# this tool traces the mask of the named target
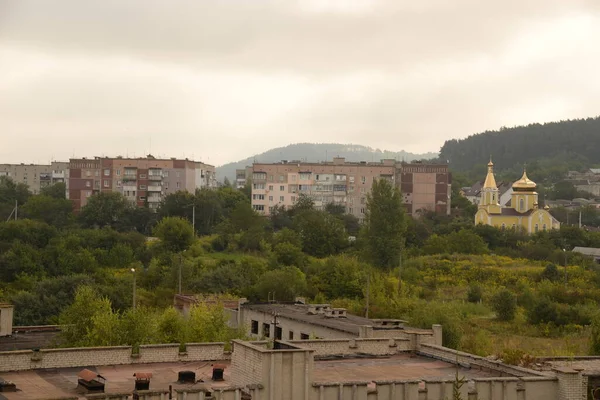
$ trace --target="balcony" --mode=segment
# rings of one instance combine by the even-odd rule
[[[122,178],[123,181],[133,181],[137,180],[137,176],[135,175],[124,175]]]
[[[152,173],[148,175],[148,179],[152,181],[161,181],[163,178],[162,172],[160,173]]]
[[[162,197],[160,196],[148,196],[147,199],[149,203],[160,203],[162,199]]]
[[[55,179],[64,179],[65,177],[65,172],[63,171],[53,171],[52,174],[52,178]]]
[[[162,186],[160,185],[151,185],[147,187],[147,191],[152,192],[162,192]]]

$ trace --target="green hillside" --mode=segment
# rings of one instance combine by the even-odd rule
[[[226,176],[232,182],[235,178],[235,170],[243,168],[250,165],[254,162],[263,162],[267,163],[276,162],[283,160],[300,160],[310,162],[316,162],[330,160],[335,156],[344,157],[349,161],[376,161],[386,158],[408,161],[419,159],[426,159],[438,157],[436,153],[416,154],[403,151],[398,152],[376,149],[360,145],[331,143],[298,143],[282,147],[269,150],[263,153],[252,156],[240,161],[226,164],[217,168],[217,176],[219,180],[223,180]]]
[[[449,161],[452,170],[467,173],[484,173],[491,154],[497,171],[513,172],[518,175],[524,163],[528,165],[527,170],[535,171],[560,175],[569,170],[579,170],[600,163],[600,154],[597,150],[600,146],[600,117],[529,125],[484,132],[472,135],[464,139],[454,139],[446,141],[440,152],[440,159]]]

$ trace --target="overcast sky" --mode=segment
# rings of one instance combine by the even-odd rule
[[[438,151],[445,140],[505,126],[600,115],[600,0],[519,0],[491,1],[473,0],[264,0],[51,0],[0,0],[0,162],[42,162],[74,156],[115,155],[143,156],[149,152],[162,156],[192,157],[216,165],[244,158],[271,148],[298,142],[337,142],[362,144],[383,149],[419,152]]]

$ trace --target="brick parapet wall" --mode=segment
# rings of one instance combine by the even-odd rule
[[[82,367],[92,365],[122,365],[142,363],[186,361],[210,361],[231,359],[230,354],[224,352],[224,343],[213,343],[199,344],[189,344],[187,353],[179,353],[179,345],[175,344],[148,345],[140,346],[139,355],[132,355],[132,347],[128,346],[77,348],[44,349],[37,352],[31,350],[0,352],[0,372],[18,371],[34,369]]]
[[[412,350],[410,340],[401,338],[367,338],[363,339],[325,339],[298,341],[289,341],[289,343],[308,349],[314,350],[315,357],[330,356],[341,356],[361,354],[382,355],[391,355],[403,351],[408,351]]]
[[[478,356],[435,345],[421,343],[418,353],[422,355],[442,360],[451,363],[457,363],[472,368],[474,367],[501,373],[510,376],[520,377],[525,376],[548,376],[549,374],[542,372],[516,366],[508,365],[498,361],[491,360]]]

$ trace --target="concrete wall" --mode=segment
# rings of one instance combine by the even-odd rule
[[[313,338],[353,338],[359,335],[351,333],[294,320],[281,316],[277,317],[278,327],[282,328],[282,340],[297,340],[301,339],[301,334],[305,334]],[[258,321],[258,334],[253,334],[249,332],[251,337],[258,339],[266,337],[263,330],[263,324],[269,324],[270,332],[270,338],[273,338],[275,333],[272,322],[274,318],[272,314],[244,308],[242,308],[241,314],[239,322],[251,329],[251,320]],[[293,338],[290,338],[290,331],[293,332]]]
[[[327,339],[304,341],[290,341],[290,343],[309,349],[314,350],[314,356],[351,355],[361,354],[380,355],[391,355],[403,351],[409,351],[411,348],[411,341],[407,339],[367,338],[369,339]]]
[[[8,304],[0,304],[0,337],[4,336],[8,336],[12,334],[13,316],[13,306]]]
[[[493,371],[502,373],[507,376],[517,377],[534,376],[539,376],[544,377],[548,376],[546,373],[506,364],[467,353],[462,352],[436,345],[430,344],[421,344],[417,350],[418,354],[437,359],[451,363],[457,363],[466,367]]]
[[[80,367],[92,365],[117,365],[162,362],[193,361],[203,361],[226,360],[232,356],[224,352],[224,343],[201,343],[199,344],[188,344],[185,353],[179,353],[179,345],[173,344],[140,346],[139,354],[133,355],[131,346],[83,348],[45,349],[35,352],[30,350],[18,351],[0,352],[0,372],[15,371],[34,369]]]

